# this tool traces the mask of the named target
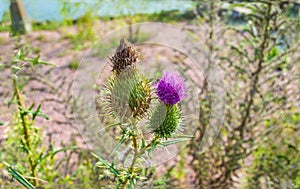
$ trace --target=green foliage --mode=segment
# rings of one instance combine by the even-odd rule
[[[77,33],[69,36],[72,42],[73,46],[74,49],[78,49],[79,50],[87,47],[87,45],[96,40],[96,31],[94,30],[94,26],[98,23],[96,22],[97,16],[93,14],[95,12],[91,11],[87,11],[83,16],[79,18],[76,24],[77,29]]]
[[[10,31],[11,28],[10,23],[10,15],[9,11],[8,11],[4,13],[2,19],[0,23],[0,32],[5,32]]]
[[[6,162],[6,166],[8,166],[8,170],[14,179],[15,179],[25,187],[27,188],[25,189],[34,189],[34,186],[27,180],[16,170],[10,165],[9,166]]]
[[[196,16],[192,11],[188,11],[183,13],[176,10],[172,10],[174,11],[162,11],[157,13],[149,14],[137,14],[131,17],[134,21],[138,23],[139,22],[154,21],[158,22],[173,23],[185,21],[191,21],[196,18]],[[117,17],[116,19],[118,19]]]
[[[47,150],[40,148],[42,140],[40,133],[39,128],[34,126],[34,122],[37,117],[41,117],[46,119],[50,118],[41,111],[41,105],[35,108],[33,103],[29,108],[26,107],[18,81],[19,81],[18,73],[28,64],[32,66],[33,68],[37,65],[52,65],[48,63],[39,60],[39,55],[35,58],[25,58],[25,49],[20,49],[13,58],[13,62],[11,66],[12,71],[13,89],[14,94],[11,101],[11,104],[16,104],[17,108],[15,115],[11,121],[10,130],[5,144],[13,148],[7,148],[6,151],[11,153],[7,154],[15,154],[12,152],[20,152],[20,155],[15,158],[15,155],[11,156],[9,155],[1,161],[12,161],[14,158],[14,164],[17,164],[20,169],[21,173],[20,173],[8,165],[8,169],[14,178],[27,188],[31,188],[38,185],[38,175],[37,171],[44,162],[50,162],[57,153],[61,151],[61,150],[58,151],[54,150],[52,145],[49,146],[51,147]],[[31,184],[20,174],[30,175],[30,180]],[[19,138],[19,141],[15,141],[15,138]],[[48,164],[44,164],[45,167]],[[21,156],[21,154],[25,154]]]
[[[56,21],[44,21],[46,22],[34,23],[33,24],[33,29],[34,31],[45,30],[55,30],[59,29],[62,25],[62,24]]]
[[[297,134],[286,135],[287,129],[285,128],[288,121],[283,119],[297,109],[294,104],[298,101],[299,88],[293,86],[294,78],[299,76],[296,53],[299,46],[299,35],[298,24],[299,20],[289,17],[279,1],[263,1],[233,3],[228,5],[227,10],[240,11],[245,17],[247,22],[241,26],[221,26],[221,32],[215,32],[215,28],[219,26],[217,22],[222,19],[217,14],[223,5],[221,1],[203,1],[208,9],[204,16],[207,20],[209,27],[209,38],[205,41],[211,55],[207,62],[213,61],[218,62],[224,73],[227,93],[224,127],[214,146],[208,151],[202,154],[196,152],[203,136],[202,132],[207,128],[207,119],[200,122],[198,134],[191,146],[190,154],[194,157],[193,163],[197,177],[195,182],[202,188],[293,188],[296,184],[295,180],[299,171],[297,165],[299,153],[297,147],[299,143],[295,141]],[[228,48],[219,48],[214,45],[219,39],[226,43]],[[293,127],[295,134],[299,132],[294,123],[287,127]],[[201,109],[205,110],[210,107],[205,104],[201,104]],[[246,169],[248,173],[244,176],[238,174]],[[240,180],[236,184],[234,180]],[[210,94],[207,89],[206,94]],[[245,184],[242,180],[247,180]]]
[[[295,108],[292,108],[290,112],[285,115],[287,116],[280,121],[280,127],[273,131],[271,135],[264,137],[262,141],[259,142],[257,149],[253,154],[254,160],[252,167],[249,167],[249,176],[248,178],[249,188],[254,188],[251,186],[264,186],[270,188],[282,187],[295,188],[299,187],[298,179],[299,169],[299,149],[300,141],[297,136],[292,133],[296,131],[294,127],[298,124],[300,120],[299,113],[295,112]],[[272,125],[276,124],[277,120],[273,119],[268,121],[268,124],[265,125],[269,129]]]
[[[38,66],[54,66],[51,64],[41,60],[39,55],[34,58],[27,58],[29,52],[25,46],[18,45],[19,49],[16,52],[11,65],[6,65],[3,67],[11,69],[13,87],[12,96],[9,105],[13,111],[10,120],[4,123],[8,126],[4,141],[0,144],[6,147],[1,149],[0,156],[0,165],[1,169],[6,167],[3,173],[10,175],[13,180],[0,180],[0,184],[5,188],[18,188],[22,185],[28,189],[37,187],[50,188],[60,187],[69,188],[77,188],[82,186],[85,188],[92,188],[97,187],[98,178],[93,176],[101,174],[96,170],[94,174],[92,159],[85,155],[83,149],[80,153],[75,151],[78,149],[75,145],[66,147],[59,149],[55,149],[53,141],[49,139],[48,144],[43,141],[43,131],[40,127],[36,126],[35,121],[39,119],[43,119],[47,120],[50,118],[42,112],[43,107],[40,103],[37,107],[33,103],[28,107],[23,88],[27,85],[28,81],[21,73],[26,70],[27,72],[37,69]],[[79,160],[78,164],[75,171],[72,175],[64,174],[69,168],[69,163],[72,153],[76,152],[82,156],[85,156],[83,160]],[[63,159],[59,158],[63,152],[65,157]],[[89,177],[84,177],[85,174],[92,176]]]
[[[75,60],[72,60],[68,66],[69,68],[73,70],[77,70],[79,68],[80,64],[80,60],[77,59],[73,59]]]

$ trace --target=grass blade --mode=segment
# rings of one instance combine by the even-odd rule
[[[12,166],[10,166],[9,165],[8,170],[11,174],[13,178],[14,178],[21,184],[28,189],[34,189],[35,187],[26,179],[17,171],[15,169],[14,170]]]

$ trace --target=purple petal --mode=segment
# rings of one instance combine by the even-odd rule
[[[161,100],[166,104],[171,104],[171,105],[175,104],[180,101],[184,98],[186,97],[186,89],[184,81],[184,78],[181,77],[178,72],[166,72],[161,79],[157,84],[156,86],[157,92],[157,94],[160,100]]]

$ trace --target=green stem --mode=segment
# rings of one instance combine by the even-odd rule
[[[129,172],[131,176],[134,170],[134,167],[138,157],[139,157],[144,154],[147,149],[159,138],[155,137],[154,137],[148,145],[143,148],[139,151],[138,148],[136,135],[135,134],[132,136],[134,151],[134,157],[131,163],[131,165],[129,169]],[[122,189],[125,189],[127,185],[129,179],[127,176],[124,182],[123,181]]]
[[[271,18],[270,19],[271,12],[271,8],[272,4],[268,4],[267,10],[267,16],[265,22],[266,22],[264,26],[262,41],[259,47],[259,49],[258,54],[255,55],[258,60],[258,64],[257,69],[253,74],[254,80],[253,78],[253,83],[251,87],[249,100],[248,101],[248,96],[249,94],[246,95],[245,102],[248,102],[247,105],[243,118],[239,127],[237,128],[241,131],[240,134],[241,138],[243,138],[246,125],[250,118],[251,109],[254,104],[254,99],[256,92],[255,93],[258,84],[260,75],[263,69],[264,58],[264,54],[267,47],[267,43],[269,39],[269,29]]]
[[[137,135],[137,131],[136,124],[132,125],[134,126],[134,131],[131,136],[132,136],[132,140],[134,151],[134,157],[132,161],[131,165],[129,169],[129,174],[132,175],[133,171],[138,155],[139,151],[138,153],[138,140],[136,136]],[[123,181],[122,189],[125,189],[127,185],[129,179],[127,176],[124,182]]]
[[[31,147],[29,126],[28,121],[26,115],[19,110],[19,114],[22,121],[22,124],[24,133],[25,143],[28,150],[28,154],[27,156],[31,171],[31,176],[34,178],[36,178],[36,172],[34,164],[34,161],[31,155],[32,149]],[[13,78],[13,84],[14,90],[16,97],[18,106],[22,108],[24,108],[25,107],[22,100],[18,86],[18,83],[16,78]],[[34,186],[38,186],[36,185],[38,184],[36,179],[33,179],[32,181]]]

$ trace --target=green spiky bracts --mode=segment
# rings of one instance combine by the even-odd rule
[[[163,138],[168,139],[175,133],[181,130],[182,120],[182,114],[179,103],[186,95],[186,89],[184,81],[177,72],[171,73],[165,73],[161,79],[156,83],[155,92],[157,96],[158,104],[151,108],[151,114],[149,111],[152,100],[152,95],[154,88],[152,82],[138,71],[137,65],[139,54],[125,39],[122,39],[115,53],[110,59],[112,70],[112,74],[106,83],[103,91],[102,89],[102,101],[104,104],[107,111],[115,118],[122,122],[127,122],[132,118],[136,120],[139,120],[147,116],[148,120],[149,130],[158,138]]]
[[[165,72],[162,78],[157,82],[156,87],[156,93],[160,103],[153,112],[150,121],[150,126],[152,133],[161,138],[167,138],[171,137],[175,133],[180,130],[182,115],[179,105],[180,101],[186,97],[186,87],[183,78],[176,72]]]
[[[106,107],[110,113],[112,115],[122,121],[124,121],[132,117],[136,119],[141,119],[146,115],[151,103],[151,86],[150,81],[138,72],[137,65],[138,57],[139,55],[137,51],[131,47],[130,43],[123,39],[122,39],[118,48],[115,54],[110,58],[112,69],[113,74],[109,80],[106,86],[105,92],[106,100]]]
[[[180,108],[178,104],[174,105],[166,105],[162,103],[158,104],[160,105],[157,105],[152,114],[150,119],[149,126],[151,130],[151,131],[156,137],[161,138],[166,138],[166,139],[171,137],[173,133],[175,133],[181,129],[181,118],[182,116]]]

